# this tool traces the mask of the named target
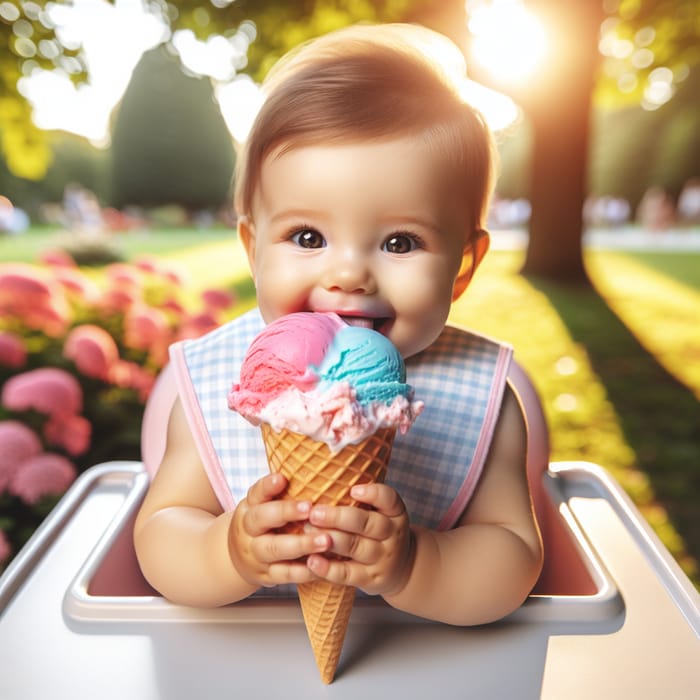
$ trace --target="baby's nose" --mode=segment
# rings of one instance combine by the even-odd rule
[[[374,293],[376,289],[376,283],[368,260],[362,253],[355,251],[346,251],[331,258],[325,271],[324,284],[330,291],[342,291],[348,293]]]

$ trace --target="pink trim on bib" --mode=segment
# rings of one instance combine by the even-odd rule
[[[437,526],[438,531],[451,529],[455,526],[471,499],[482,474],[500,412],[507,377],[512,356],[512,349],[507,346],[500,346],[493,382],[494,389],[490,394],[482,427],[475,450],[471,466],[461,487],[455,499]]]
[[[171,360],[174,370],[182,405],[196,445],[214,492],[222,507],[226,511],[233,510],[236,504],[223,471],[216,451],[210,437],[205,420],[200,409],[193,383],[190,377],[186,362],[182,343],[177,343],[170,347]]]

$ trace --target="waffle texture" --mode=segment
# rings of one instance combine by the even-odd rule
[[[334,454],[326,444],[287,430],[277,432],[264,423],[261,428],[270,470],[284,475],[289,482],[286,497],[297,500],[310,500],[313,504],[358,505],[350,496],[350,489],[357,484],[384,481],[396,430],[392,428],[381,429],[361,443],[349,445]],[[340,656],[356,592],[355,588],[322,581],[315,581],[298,586],[300,602],[307,632],[323,683],[332,683]],[[299,531],[304,525],[292,524],[288,531]]]

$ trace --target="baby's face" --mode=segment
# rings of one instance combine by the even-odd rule
[[[456,187],[450,182],[440,158],[418,137],[386,141],[301,147],[280,155],[274,153],[264,161],[250,223],[244,220],[239,229],[251,263],[260,309],[266,322],[296,311],[334,311],[352,323],[373,327],[391,339],[405,358],[427,347],[438,336],[446,322],[468,232],[468,217]]]

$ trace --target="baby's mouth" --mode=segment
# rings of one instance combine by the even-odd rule
[[[376,319],[368,318],[370,317],[352,316],[341,316],[342,320],[346,323],[351,326],[365,328],[374,329],[374,324]]]
[[[366,328],[385,334],[385,330],[389,321],[387,317],[376,318],[361,316],[347,316],[339,314],[344,322],[351,326]]]

